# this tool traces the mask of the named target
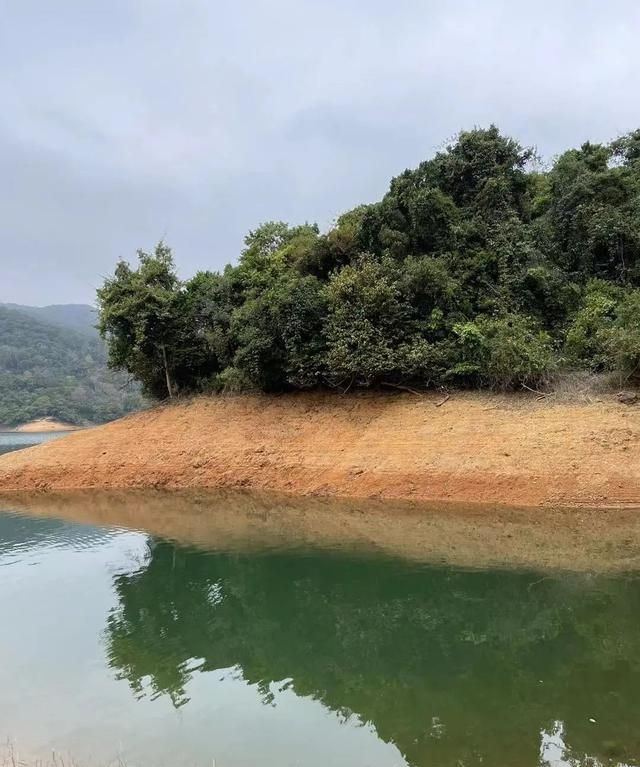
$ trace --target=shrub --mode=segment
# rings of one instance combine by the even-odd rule
[[[613,371],[630,376],[635,374],[640,368],[640,290],[636,289],[618,287],[601,280],[593,280],[587,287],[582,305],[567,332],[566,349],[568,356],[576,366],[586,366],[595,371]]]
[[[515,314],[509,314],[499,317],[478,317],[474,322],[458,323],[452,328],[456,336],[459,361],[448,370],[447,377],[469,383],[487,384],[493,388],[506,389],[524,385],[535,386],[555,372],[556,364],[551,336],[540,328],[536,322],[530,318]]]

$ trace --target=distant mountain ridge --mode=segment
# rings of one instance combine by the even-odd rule
[[[0,425],[12,426],[42,418],[50,418],[79,425],[109,421],[142,407],[144,403],[137,385],[130,384],[125,376],[108,369],[106,349],[95,328],[96,316],[93,308],[87,305],[54,305],[46,307],[34,307],[0,304]]]
[[[40,307],[8,303],[0,304],[0,306],[26,314],[44,323],[74,330],[91,335],[98,335],[95,327],[97,320],[97,314],[95,308],[86,304],[54,304]]]

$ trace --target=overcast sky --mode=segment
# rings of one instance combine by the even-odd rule
[[[204,268],[218,268],[236,259],[246,232],[264,220],[316,221],[324,228],[345,208],[381,197],[392,176],[428,157],[459,129],[493,122],[547,157],[587,139],[604,140],[640,126],[640,4],[637,0],[526,2],[511,0],[228,0],[0,0],[0,185],[0,301],[31,303],[93,302],[95,288],[120,257],[134,259],[137,247],[151,248],[162,237],[172,246],[182,276]]]

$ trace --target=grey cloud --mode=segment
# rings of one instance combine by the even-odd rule
[[[349,206],[380,197],[391,176],[429,156],[460,128],[492,122],[548,156],[588,139],[604,140],[640,125],[636,41],[640,26],[640,7],[632,0],[520,3],[501,0],[443,2],[400,0],[391,4],[380,0],[241,0],[233,4],[194,0],[62,0],[58,3],[3,1],[0,31],[0,163],[4,193],[0,213],[0,300],[40,303],[92,300],[95,287],[119,257],[133,257],[137,247],[150,247],[163,235],[172,244],[184,276],[200,268],[218,268],[237,257],[245,233],[264,219],[317,220],[323,227]]]

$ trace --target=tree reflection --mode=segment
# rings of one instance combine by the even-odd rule
[[[606,764],[637,760],[640,755],[639,699],[640,681],[640,582],[622,578],[595,579],[587,576],[538,577],[525,573],[424,568],[387,558],[330,555],[316,552],[249,554],[205,553],[181,549],[164,542],[153,542],[144,568],[114,578],[119,604],[109,618],[107,632],[109,663],[137,694],[168,695],[177,707],[188,703],[187,684],[193,673],[237,667],[246,681],[260,687],[268,703],[271,683],[287,680],[297,695],[314,697],[330,709],[372,723],[383,740],[396,744],[411,765],[539,765],[541,732],[552,732],[557,721],[564,722],[563,736],[568,755],[579,765],[590,753]]]

